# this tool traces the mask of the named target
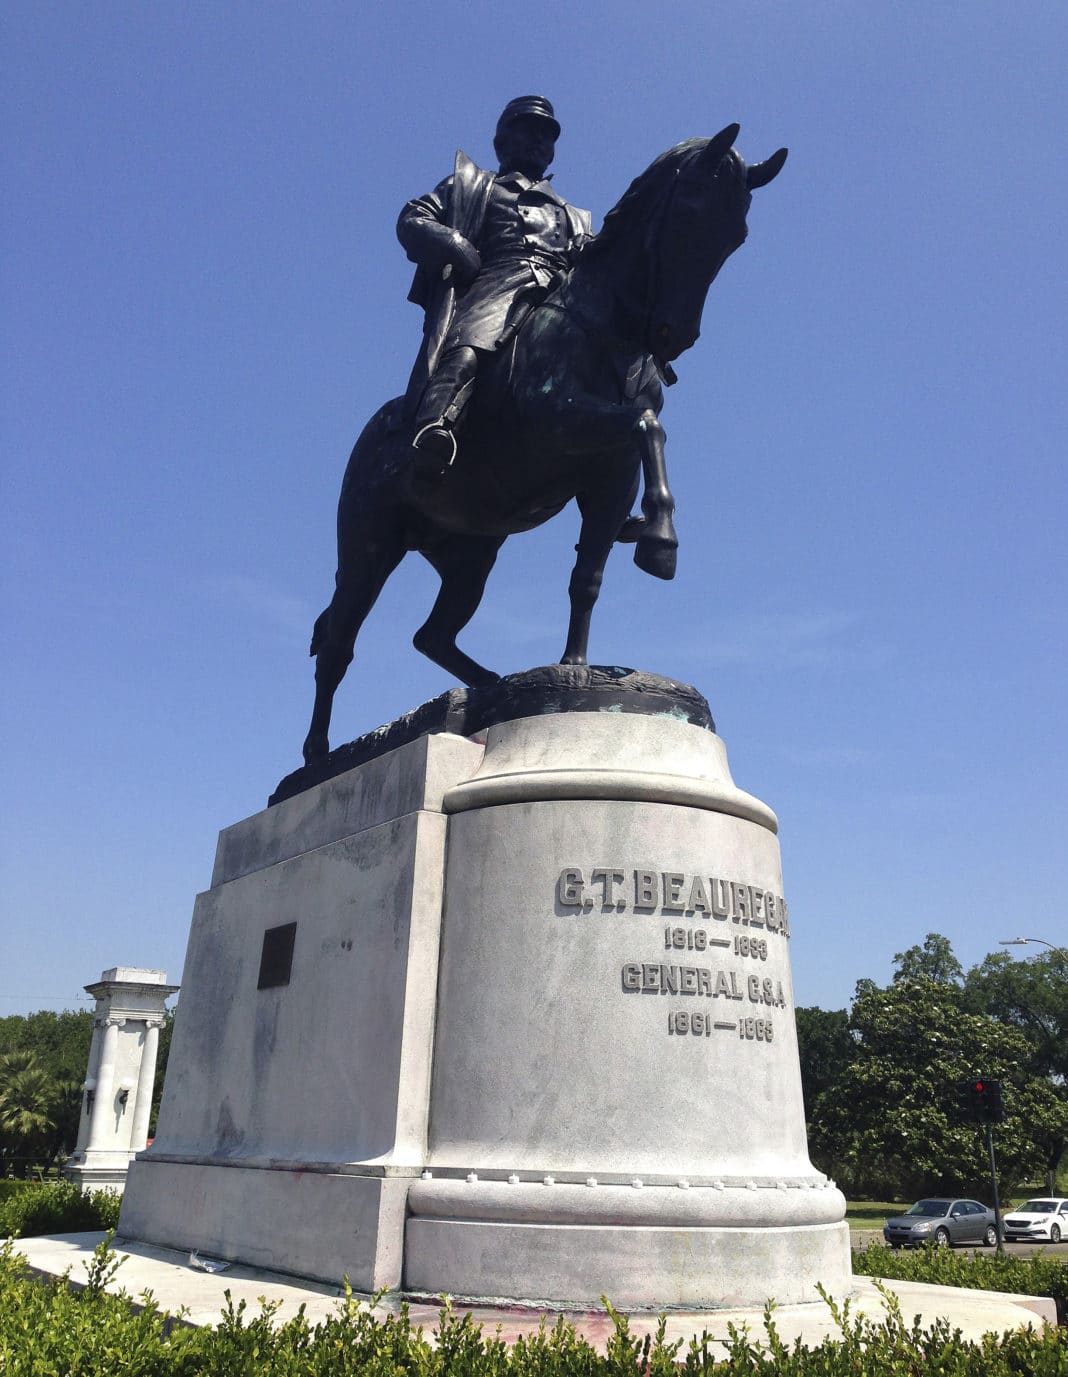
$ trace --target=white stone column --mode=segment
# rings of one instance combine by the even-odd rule
[[[130,1145],[130,1150],[135,1153],[143,1151],[147,1144],[158,1051],[159,1031],[162,1020],[147,1019],[136,1094]]]
[[[63,1170],[66,1177],[89,1189],[103,1188],[122,1193],[129,1163],[135,1153],[145,1148],[158,1050],[158,1031],[166,1014],[165,1002],[179,987],[167,984],[165,971],[130,967],[114,967],[104,971],[99,981],[84,987],[96,999],[93,1034],[83,1092],[90,1104],[83,1106],[76,1148]]]
[[[84,1152],[89,1134],[92,1108],[95,1102],[96,1071],[100,1058],[102,1033],[99,1019],[94,1019],[90,1048],[85,1080],[82,1089],[82,1104],[77,1141],[73,1156],[78,1159]]]
[[[106,1018],[104,1022],[103,1042],[97,1075],[86,1151],[91,1152],[106,1149],[113,1146],[114,1126],[111,1121],[114,1115],[114,1077],[119,1027],[126,1022],[124,1018]]]

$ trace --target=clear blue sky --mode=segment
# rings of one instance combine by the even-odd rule
[[[334,508],[345,459],[363,420],[404,384],[421,328],[393,227],[398,208],[450,170],[455,146],[489,161],[494,120],[508,97],[542,91],[561,116],[556,185],[598,221],[639,170],[668,145],[739,120],[750,161],[790,145],[786,171],[753,201],[749,240],[712,288],[700,343],[681,360],[664,415],[682,546],[677,582],[656,583],[616,552],[594,622],[591,659],[656,671],[699,686],[710,701],[739,783],[779,811],[797,1003],[843,1007],[858,977],[889,978],[893,954],[941,930],[968,964],[1017,932],[1063,941],[1068,924],[1065,831],[1065,267],[1068,8],[1059,3],[632,3],[216,3],[91,5],[12,0],[4,9],[3,155],[3,849],[0,1014],[69,1005],[112,963],[181,968],[193,896],[208,885],[217,830],[261,808],[278,778],[297,765],[311,701],[310,626],[332,589]],[[562,651],[574,515],[507,545],[464,647],[503,673],[551,661]],[[394,579],[368,624],[336,707],[335,741],[349,740],[451,685],[409,647],[436,583],[414,556]]]

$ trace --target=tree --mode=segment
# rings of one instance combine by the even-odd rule
[[[8,1154],[35,1158],[51,1163],[65,1150],[72,1150],[76,1141],[81,1109],[81,1088],[85,1078],[92,1033],[92,1014],[87,1010],[68,1010],[63,1012],[39,1011],[26,1016],[10,1016],[0,1020],[0,1058],[28,1057],[32,1060],[38,1087],[35,1097],[48,1124],[48,1128],[28,1130],[21,1134],[9,1130],[5,1140]]]
[[[17,1051],[0,1055],[0,1144],[6,1157],[32,1156],[41,1151],[54,1124],[51,1114],[53,1096],[51,1083],[47,1073],[30,1052]]]
[[[1050,1083],[1028,1073],[1029,1044],[1019,1031],[984,1014],[967,1011],[961,986],[926,974],[909,977],[899,974],[888,988],[860,981],[848,1025],[857,1043],[854,1058],[814,1105],[809,1138],[815,1162],[837,1178],[847,1193],[874,1198],[905,1198],[933,1190],[989,1196],[988,1169],[982,1132],[963,1120],[952,1090],[954,1083],[977,1072],[1003,1080],[1008,1116],[995,1130],[999,1169],[1007,1190],[1030,1177],[1043,1162],[1047,1137],[1068,1132],[1068,1108]],[[944,973],[952,968],[939,955],[939,970]]]
[[[1026,1037],[1032,1048],[1031,1066],[1035,1074],[1049,1077],[1062,1084],[1068,1083],[1068,949],[1056,948],[1025,960],[1017,960],[1005,952],[992,953],[969,971],[964,983],[965,998],[969,1007],[989,1014],[1015,1027]]]
[[[817,1099],[838,1082],[855,1055],[857,1045],[849,1028],[849,1016],[846,1010],[826,1011],[817,1007],[798,1007],[795,1012],[806,1117],[810,1119]]]
[[[1018,1031],[1029,1043],[1028,1071],[1048,1081],[1062,1100],[1068,1101],[1068,949],[1056,948],[1025,960],[1015,960],[1006,952],[992,953],[969,971],[964,983],[965,1006],[987,1014]],[[1054,1130],[1045,1139],[1047,1185],[1051,1194],[1055,1193],[1055,1176],[1068,1144],[1068,1134]]]
[[[54,1121],[54,1126],[48,1140],[45,1153],[47,1162],[51,1165],[63,1154],[70,1155],[76,1143],[81,1119],[84,1075],[78,1080],[52,1081],[51,1115]]]
[[[894,956],[896,969],[892,979],[896,982],[926,978],[948,985],[960,985],[964,975],[963,969],[953,953],[950,940],[938,933],[929,933],[922,946],[916,945]]]
[[[0,1020],[0,1053],[22,1050],[32,1052],[40,1065],[56,1081],[84,1081],[92,1033],[92,1014],[88,1009],[57,1012],[44,1010],[24,1016],[9,1016]]]
[[[160,1031],[157,1054],[156,1073],[153,1094],[149,1133],[149,1137],[154,1136],[160,1106],[173,1033],[175,1010],[166,1010]]]

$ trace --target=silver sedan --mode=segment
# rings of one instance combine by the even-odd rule
[[[941,1246],[972,1243],[993,1247],[998,1243],[994,1211],[972,1199],[926,1198],[918,1201],[903,1215],[885,1220],[883,1231],[885,1240],[891,1247],[920,1246],[928,1242]]]

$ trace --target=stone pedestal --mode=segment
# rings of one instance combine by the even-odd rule
[[[154,1086],[159,1033],[165,1014],[165,1000],[180,987],[167,984],[165,971],[125,967],[114,967],[103,972],[99,982],[83,987],[96,1001],[77,1146],[63,1169],[66,1176],[86,1189],[107,1189],[121,1194],[132,1157],[146,1147]]]
[[[353,1285],[562,1303],[702,1307],[816,1300],[816,1282],[842,1294],[850,1278],[843,1196],[808,1161],[789,972],[790,932],[772,811],[733,785],[721,740],[661,694],[581,698],[543,696],[543,713],[490,723],[476,736],[426,735],[294,796],[222,834],[212,889],[198,898],[157,1138],[131,1169],[119,1230],[128,1236]]]

